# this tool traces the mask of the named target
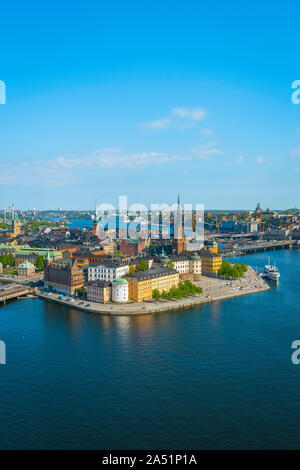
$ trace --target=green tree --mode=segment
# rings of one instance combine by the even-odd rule
[[[85,295],[85,291],[84,287],[80,287],[80,288],[75,289],[75,293],[77,296],[81,296],[81,297]]]
[[[143,259],[141,259],[138,264],[137,267],[137,271],[144,271],[148,270],[148,266],[145,260]]]
[[[42,270],[44,266],[44,257],[41,255],[40,255],[37,257],[36,264],[37,269]]]
[[[174,268],[174,265],[171,260],[169,260],[166,265],[167,268]]]
[[[158,300],[161,298],[161,295],[158,289],[154,289],[152,293],[152,295],[153,299]]]

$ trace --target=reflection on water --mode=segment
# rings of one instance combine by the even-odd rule
[[[7,344],[7,364],[0,367],[1,390],[0,411],[0,448],[72,448],[147,449],[178,448],[202,449],[221,448],[298,448],[300,439],[298,398],[300,385],[300,366],[294,366],[290,361],[291,343],[300,336],[300,294],[298,282],[300,273],[300,251],[281,251],[276,254],[276,261],[281,273],[280,286],[272,288],[267,292],[206,304],[198,308],[146,316],[105,316],[90,314],[38,299],[32,299],[11,303],[1,309],[0,337]],[[251,257],[243,257],[243,261],[257,265],[263,264],[266,254],[258,254]]]

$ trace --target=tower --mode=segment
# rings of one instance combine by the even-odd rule
[[[179,194],[178,196],[177,209],[175,213],[174,212],[173,223],[173,235],[172,248],[174,252],[178,255],[179,254],[183,251],[185,250],[184,223],[183,225],[183,215],[181,211]]]
[[[21,233],[20,224],[20,220],[18,220],[18,216],[17,213],[13,212],[12,227],[12,236],[14,236],[15,237]]]
[[[99,218],[97,214],[97,206],[95,202],[95,212],[93,216],[93,226],[92,230],[95,235],[98,235],[99,233]]]

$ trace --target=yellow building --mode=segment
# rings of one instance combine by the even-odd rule
[[[154,289],[158,289],[160,292],[165,291],[169,291],[173,286],[177,287],[179,283],[179,273],[174,269],[162,267],[163,268],[151,269],[147,271],[143,271],[135,272],[123,277],[125,277],[129,283],[129,299],[136,302],[140,302],[152,299],[152,294]]]
[[[218,272],[222,265],[222,256],[209,250],[202,249],[198,253],[201,258],[202,264],[202,274],[214,274]]]

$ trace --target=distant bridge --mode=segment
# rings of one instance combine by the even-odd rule
[[[257,252],[264,251],[280,249],[285,249],[300,248],[300,241],[296,240],[284,240],[280,241],[275,240],[271,241],[267,241],[250,243],[245,245],[238,245],[240,246],[230,248],[226,247],[220,248],[219,253],[223,256],[233,256],[244,255]]]

